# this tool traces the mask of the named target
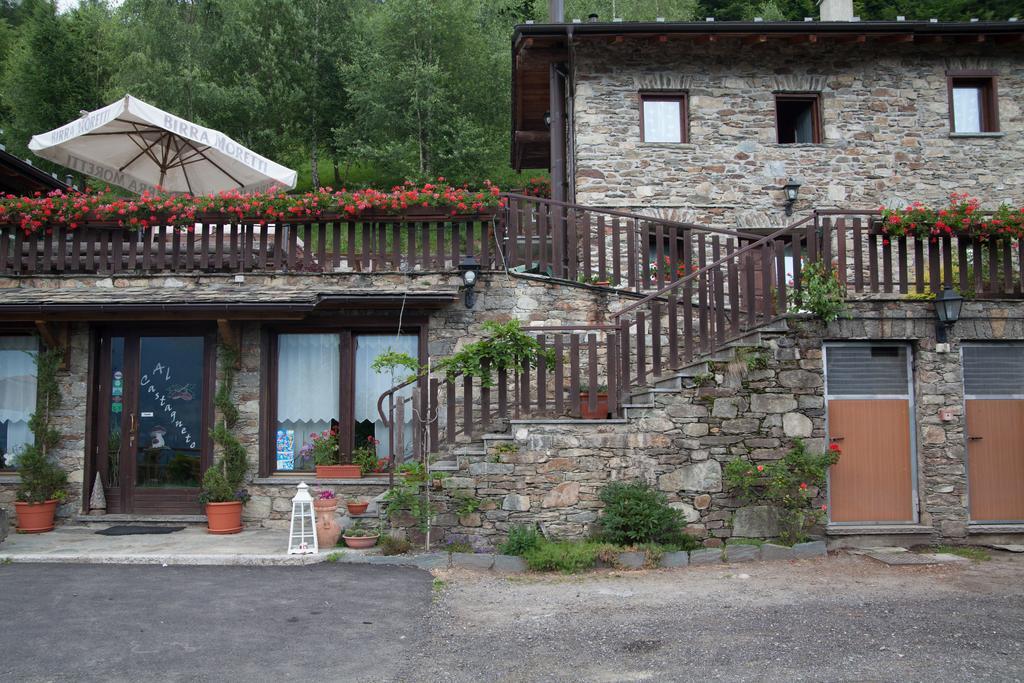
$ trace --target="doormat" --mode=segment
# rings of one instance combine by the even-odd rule
[[[184,526],[147,526],[125,525],[117,525],[104,529],[98,530],[94,533],[101,535],[114,536],[154,534],[167,534],[181,530],[185,528]]]

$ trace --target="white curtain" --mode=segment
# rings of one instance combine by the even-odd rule
[[[644,124],[644,142],[681,142],[681,130],[680,101],[671,101],[645,100],[643,104]]]
[[[953,92],[954,122],[955,132],[968,133],[981,132],[981,105],[980,101],[981,95],[980,89],[975,87],[954,87]]]
[[[0,336],[0,422],[6,430],[6,444],[3,450],[5,465],[9,467],[16,466],[17,457],[27,444],[31,443],[32,437],[28,424],[29,418],[35,409],[36,397],[36,372],[35,357],[38,351],[36,339],[31,336]]]
[[[398,368],[393,373],[385,369],[379,373],[371,368],[373,361],[381,354],[389,350],[410,355],[413,359],[418,358],[418,339],[416,335],[365,334],[356,336],[354,418],[356,422],[371,421],[374,426],[374,435],[380,442],[378,457],[386,456],[391,431],[384,426],[377,409],[377,401],[381,395],[392,387],[405,381],[412,372],[405,368]],[[412,440],[412,414],[411,405],[407,404],[404,425],[403,445],[396,444],[396,451],[400,454],[411,454]],[[411,385],[398,392],[400,396],[411,397],[415,385]]]
[[[277,413],[277,430],[294,433],[294,464],[290,467],[282,464],[278,469],[312,469],[312,461],[303,461],[299,455],[303,445],[309,443],[311,433],[329,430],[333,421],[338,421],[340,416],[339,403],[339,338],[337,334],[283,334],[278,337]]]

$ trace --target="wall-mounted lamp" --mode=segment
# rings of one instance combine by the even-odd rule
[[[467,308],[474,308],[476,297],[475,287],[479,278],[480,265],[472,255],[464,255],[460,261],[459,266],[463,283],[463,289],[465,293],[465,304]]]
[[[545,111],[543,115],[543,121],[547,129],[550,129],[552,120],[550,111]]]
[[[802,185],[791,177],[787,181],[783,188],[785,193],[786,201],[785,212],[787,216],[791,216],[793,212],[793,207],[798,197],[799,189]]]
[[[936,327],[936,343],[944,344],[948,342],[948,331],[959,319],[964,299],[950,285],[946,285],[943,290],[936,294],[934,301],[935,310],[939,322]]]

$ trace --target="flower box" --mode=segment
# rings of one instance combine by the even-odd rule
[[[589,407],[589,392],[580,392],[580,411],[583,419],[596,420],[607,419],[609,412],[609,400],[607,392],[599,392],[596,396],[596,409],[592,412]]]
[[[319,479],[358,479],[362,477],[359,465],[316,465],[316,477]]]

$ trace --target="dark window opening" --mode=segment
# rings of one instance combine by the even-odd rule
[[[777,139],[780,144],[815,144],[821,142],[821,134],[819,97],[815,95],[776,95],[776,104]]]

